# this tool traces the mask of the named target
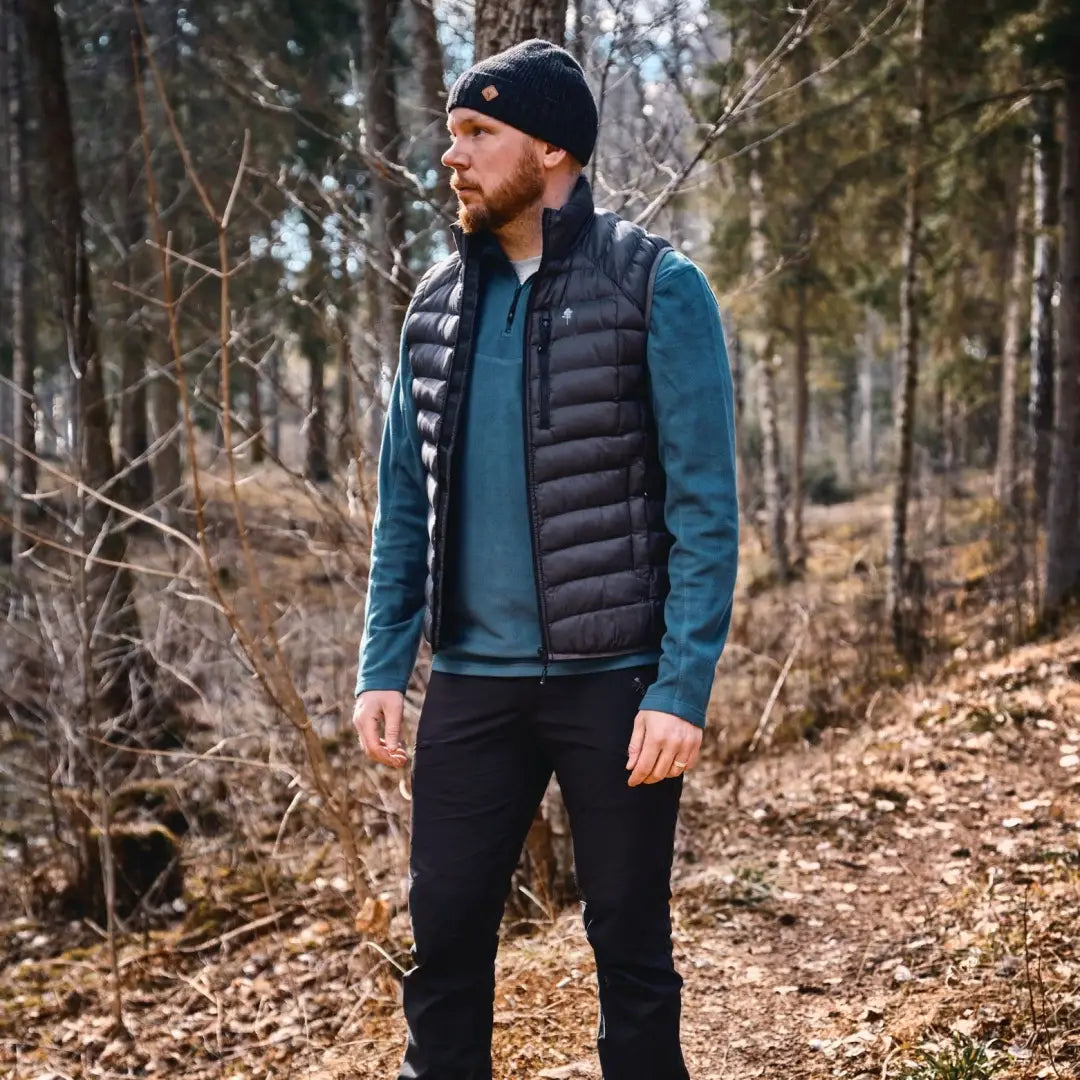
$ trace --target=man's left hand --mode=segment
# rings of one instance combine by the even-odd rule
[[[680,776],[697,762],[703,734],[702,729],[672,714],[644,709],[637,714],[628,753],[627,769],[631,772],[628,783],[631,787],[644,783],[649,784]]]

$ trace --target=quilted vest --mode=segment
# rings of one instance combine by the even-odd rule
[[[667,560],[672,540],[663,520],[665,484],[650,400],[646,356],[648,314],[655,271],[668,243],[608,211],[595,210],[588,182],[581,177],[564,207],[543,212],[543,254],[529,297],[524,336],[522,420],[535,575],[542,623],[542,660],[614,656],[658,649],[664,630],[663,606],[668,590]],[[458,252],[432,268],[418,285],[404,328],[427,482],[429,539],[424,632],[436,653],[442,642],[448,523],[455,479],[455,446],[469,372],[479,300],[481,248],[492,238],[455,231]]]

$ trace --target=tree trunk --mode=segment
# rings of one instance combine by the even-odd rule
[[[31,205],[27,177],[28,122],[26,107],[29,97],[19,22],[8,8],[0,32],[6,34],[8,45],[8,192],[11,214],[7,228],[10,281],[10,314],[12,365],[12,455],[10,484],[13,500],[12,572],[17,575],[20,568],[18,554],[25,548],[24,531],[29,508],[27,497],[35,495],[37,488],[35,397],[35,332],[32,302],[32,258],[27,222]]]
[[[110,418],[106,399],[82,209],[59,20],[52,0],[23,0],[22,13],[28,53],[36,65],[38,99],[41,103],[40,146],[46,177],[45,205],[51,210],[54,249],[59,269],[60,313],[68,358],[78,389],[77,473],[90,492],[115,493],[115,471],[109,435]],[[87,568],[79,590],[90,670],[85,673],[92,710],[100,709],[110,718],[130,714],[134,703],[131,677],[142,660],[141,637],[129,570],[117,568],[126,562],[126,542],[109,509],[91,494],[81,496],[80,539],[86,550],[93,549],[97,558],[78,563]]]
[[[762,484],[766,517],[766,526],[774,575],[777,581],[786,582],[790,576],[790,563],[787,542],[774,363],[772,339],[763,326],[759,328],[759,353],[756,366],[759,412],[762,431]],[[760,285],[767,273],[767,239],[765,231],[765,205],[763,181],[759,165],[760,151],[756,146],[750,153],[750,171],[748,183],[751,275],[754,283]]]
[[[793,554],[796,565],[803,567],[806,559],[804,531],[804,484],[809,395],[808,375],[810,346],[808,328],[808,282],[813,273],[813,216],[816,206],[804,206],[796,217],[796,231],[797,249],[805,254],[796,269],[794,394],[795,426],[792,459],[792,512]],[[808,116],[813,113],[813,55],[809,43],[805,43],[795,49],[792,58],[792,69],[799,82],[799,101],[804,114]],[[806,125],[799,125],[796,131],[796,152],[801,159],[809,157],[809,143]]]
[[[948,511],[954,485],[955,446],[952,431],[952,420],[953,405],[951,392],[943,372],[939,370],[935,384],[936,410],[942,446],[938,487],[938,509],[936,527],[936,542],[939,547],[945,547],[948,539]]]
[[[125,236],[128,285],[131,290],[127,296],[128,317],[123,332],[121,365],[119,459],[120,467],[126,471],[124,485],[128,503],[139,509],[147,509],[153,502],[153,480],[148,458],[147,363],[150,339],[143,321],[142,304],[136,294],[145,288],[143,270],[146,266],[149,253],[145,245],[145,197],[140,193],[139,162],[133,153],[124,156],[124,189],[126,193]],[[121,43],[124,48],[123,67],[130,85],[135,73],[127,45],[130,36],[123,33]],[[133,136],[138,129],[138,109],[130,109],[126,132]],[[128,97],[134,102],[134,89],[128,91]]]
[[[541,37],[560,45],[564,42],[567,0],[477,0],[475,11],[475,59],[480,60],[529,38]],[[573,895],[572,866],[572,844],[568,829],[564,827],[567,815],[557,783],[553,780],[546,791],[543,802],[534,819],[525,846],[527,867],[530,872],[531,890],[556,908]]]
[[[1026,161],[1023,167],[1018,191],[1012,247],[1011,270],[1005,297],[998,435],[997,464],[995,475],[995,496],[1002,506],[1015,508],[1019,505],[1018,464],[1018,394],[1023,325],[1023,304],[1027,272],[1029,171]]]
[[[265,457],[265,439],[260,392],[260,373],[258,365],[252,360],[249,354],[242,358],[241,370],[244,386],[244,392],[247,405],[248,442],[251,464],[261,464]]]
[[[1066,80],[1063,167],[1060,212],[1062,230],[1059,352],[1055,386],[1055,411],[1048,496],[1046,579],[1043,600],[1044,613],[1052,616],[1080,590],[1080,419],[1080,204],[1080,77]]]
[[[268,376],[270,391],[268,396],[269,434],[270,450],[275,460],[281,461],[281,406],[283,389],[282,384],[281,344],[276,340],[271,348]]]
[[[328,442],[326,409],[325,376],[326,342],[315,325],[311,325],[308,333],[303,336],[301,346],[308,360],[309,372],[306,425],[307,429],[305,471],[307,478],[315,482],[323,482],[329,479],[330,473],[327,451]]]
[[[840,389],[840,409],[843,432],[844,456],[844,482],[853,489],[856,482],[858,470],[856,448],[857,433],[856,424],[857,399],[859,387],[858,382],[857,354],[846,358],[842,369],[843,377]]]
[[[300,344],[302,352],[308,361],[308,383],[307,412],[303,426],[306,432],[305,474],[310,481],[323,482],[330,478],[328,451],[328,431],[325,386],[325,372],[327,349],[327,328],[324,313],[324,261],[322,220],[315,214],[309,223],[310,255],[307,303],[297,308],[300,321]]]
[[[378,336],[380,356],[392,375],[396,371],[401,327],[414,282],[407,263],[404,189],[384,163],[397,163],[401,150],[401,131],[397,115],[395,78],[390,63],[390,38],[396,4],[380,0],[364,0],[364,61],[366,76],[366,121],[365,144],[369,159],[369,175],[372,197],[367,258],[376,277],[375,283],[379,296],[379,318],[374,328]]]
[[[745,435],[746,376],[743,358],[743,338],[736,332],[731,335],[729,354],[730,354],[735,414],[739,501],[741,512],[752,520],[756,519],[757,498],[755,469]]]
[[[559,45],[564,43],[568,0],[475,0],[475,43],[474,60],[479,61],[522,41],[532,38],[542,38]]]
[[[806,554],[804,534],[804,487],[805,457],[809,400],[808,376],[809,356],[809,337],[807,324],[808,302],[806,281],[801,276],[796,290],[794,391],[795,405],[795,430],[793,452],[792,504],[793,542],[793,555],[797,564],[805,562]]]
[[[10,233],[15,217],[9,180],[9,149],[14,137],[13,114],[18,111],[14,101],[18,91],[9,59],[17,53],[17,47],[8,40],[16,19],[8,10],[10,0],[0,0],[0,463],[7,474],[6,479],[10,482],[14,459],[13,434],[13,414],[14,402],[13,387],[5,379],[14,373],[5,369],[3,359],[14,347],[10,337],[11,319],[7,301],[10,295],[9,278],[13,272],[13,256]],[[7,513],[6,499],[0,493],[0,512]]]
[[[428,145],[427,164],[435,173],[435,186],[432,192],[432,202],[441,210],[444,220],[438,223],[443,240],[449,247],[450,241],[445,225],[453,216],[454,197],[450,185],[450,173],[441,164],[441,154],[447,145],[446,112],[447,91],[444,80],[445,62],[434,9],[434,0],[408,0],[412,34],[417,56],[425,126],[424,138]]]
[[[914,119],[908,155],[902,261],[903,267],[900,301],[900,343],[901,373],[899,391],[895,407],[896,476],[888,554],[887,611],[896,648],[907,660],[914,660],[919,653],[918,630],[912,625],[913,599],[911,595],[907,549],[908,508],[912,484],[914,412],[919,370],[918,266],[921,234],[921,172],[927,120],[926,84],[923,51],[926,0],[916,0],[914,33],[915,59]]]
[[[1053,299],[1056,269],[1056,238],[1058,199],[1058,168],[1054,126],[1054,98],[1048,93],[1039,93],[1034,100],[1035,121],[1033,133],[1034,249],[1032,275],[1030,389],[1028,418],[1030,451],[1037,514],[1041,517],[1046,507],[1053,423],[1054,339]]]
[[[586,28],[592,23],[591,0],[574,0],[572,7],[572,29],[570,45],[570,50],[584,70],[587,62],[589,33]]]
[[[786,521],[782,485],[783,481],[780,460],[780,447],[774,361],[771,355],[771,342],[768,342],[758,365],[759,412],[762,431],[763,477],[764,499],[767,522],[766,524],[774,572],[777,582],[786,582],[790,576],[790,564],[786,536]]]
[[[338,463],[346,467],[356,456],[356,424],[353,363],[352,353],[351,331],[348,319],[343,318],[339,319],[339,356],[337,386],[337,392],[339,415],[339,427],[337,445]]]
[[[859,349],[858,391],[859,395],[859,442],[862,460],[861,472],[868,477],[872,477],[876,468],[875,398],[875,373],[877,340],[875,312],[868,308],[866,312],[865,329],[858,339]]]
[[[183,503],[183,478],[181,456],[181,411],[177,368],[168,334],[162,322],[155,336],[157,340],[156,355],[151,357],[153,375],[150,385],[150,421],[156,448],[151,465],[154,500],[157,513],[163,522],[175,527],[180,525],[180,509]],[[159,212],[165,216],[164,225],[167,234],[171,234],[174,248],[177,240],[175,222],[169,215],[175,212],[183,177],[183,167],[175,148],[170,146],[163,157],[158,186]],[[163,45],[159,62],[167,82],[176,84],[179,64],[178,0],[169,0],[162,6],[163,24],[158,29]]]
[[[362,336],[362,346],[359,354],[356,385],[357,409],[360,419],[359,447],[368,462],[377,462],[385,419],[380,387],[384,355],[379,333],[381,302],[375,268],[370,263],[365,269],[363,292],[365,302],[363,316],[367,330]],[[395,357],[394,370],[397,366]]]

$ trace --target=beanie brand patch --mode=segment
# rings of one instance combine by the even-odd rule
[[[495,99],[499,93],[498,89],[493,85],[487,85],[481,92],[484,99],[489,102]]]

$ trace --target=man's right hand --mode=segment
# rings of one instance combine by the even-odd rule
[[[404,694],[396,691],[373,691],[362,692],[356,700],[353,716],[353,723],[359,737],[362,748],[370,760],[395,768],[401,768],[408,762],[407,753],[400,743],[404,706]]]

